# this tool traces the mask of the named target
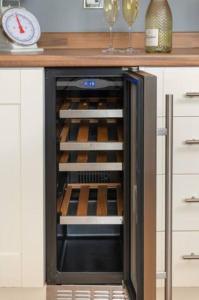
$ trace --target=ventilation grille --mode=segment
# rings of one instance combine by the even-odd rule
[[[112,287],[106,286],[58,286],[54,287],[48,287],[47,291],[47,300],[125,300],[129,299],[126,292],[122,287],[117,286],[110,286]]]

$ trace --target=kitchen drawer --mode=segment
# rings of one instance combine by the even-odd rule
[[[175,117],[174,120],[174,166],[173,170],[174,174],[199,174],[199,144],[191,144],[193,140],[199,140],[199,117],[182,117],[184,118]]]
[[[158,134],[157,137],[157,174],[165,174],[165,136],[163,136]],[[157,129],[164,128],[165,126],[165,118],[163,117],[158,117],[157,120]]]
[[[13,104],[20,103],[20,70],[16,69],[0,69],[0,103],[9,104]]]
[[[199,232],[174,232],[173,235],[173,287],[199,287],[199,256],[193,259],[195,257],[191,254],[199,255],[199,236]]]
[[[199,116],[199,95],[192,97],[187,95],[187,93],[199,93],[199,68],[166,68],[164,72],[164,90],[165,94],[174,94],[174,116]]]
[[[165,225],[165,213],[164,215],[165,209],[164,210],[165,204],[165,176],[163,175],[157,175],[157,217],[156,215],[157,223],[157,231],[164,231]]]
[[[189,231],[199,230],[199,175],[174,175],[173,180],[173,229],[177,231],[182,230],[191,230]]]

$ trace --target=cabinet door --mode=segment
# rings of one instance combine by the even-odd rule
[[[44,72],[42,68],[21,70],[21,133],[22,139],[21,144],[22,150],[22,161],[21,165],[22,179],[22,236],[23,242],[22,265],[22,285],[25,287],[38,287],[43,286],[44,282],[45,274],[44,247],[45,236],[44,231],[45,222],[44,205]]]
[[[20,102],[20,69],[10,69],[12,68],[2,69],[1,67],[0,72],[0,103],[3,104],[19,104]]]
[[[0,136],[1,140],[0,153],[0,180],[1,184],[0,193],[0,287],[17,287],[21,285],[21,180],[20,157],[20,107],[17,105],[0,105]]]

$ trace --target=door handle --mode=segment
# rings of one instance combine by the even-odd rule
[[[191,140],[186,140],[185,143],[187,145],[199,145],[199,139],[189,139]]]
[[[195,97],[199,97],[199,92],[188,92],[184,95],[187,97],[194,98]]]
[[[189,198],[188,198],[184,200],[186,203],[199,203],[199,198],[193,197]]]
[[[184,255],[183,258],[185,260],[199,260],[199,255],[197,255],[193,253],[189,254],[191,255]]]
[[[173,95],[166,95],[166,127],[167,131],[165,147],[166,152],[165,167],[165,270],[166,274],[165,285],[165,300],[172,300],[172,214],[173,192]]]

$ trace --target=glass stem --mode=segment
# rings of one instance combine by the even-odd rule
[[[129,44],[128,48],[131,49],[132,47],[132,33],[131,35],[132,28],[133,27],[129,26],[129,37],[128,46]]]
[[[111,26],[109,27],[110,35],[110,41],[109,48],[112,49],[113,49],[113,27]]]

